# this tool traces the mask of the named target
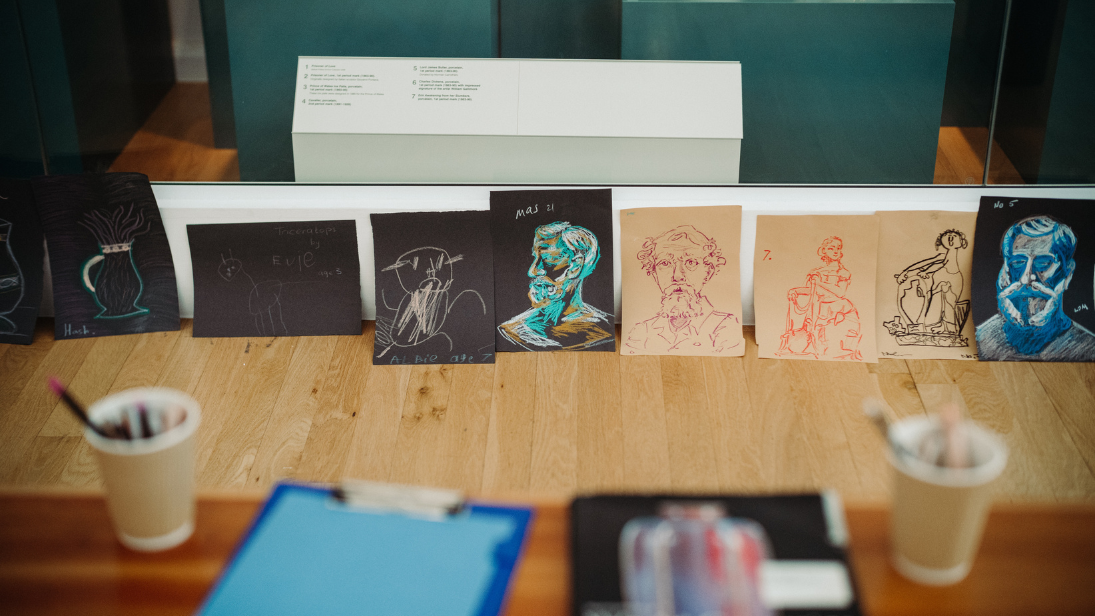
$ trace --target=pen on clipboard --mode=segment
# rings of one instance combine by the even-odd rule
[[[431,488],[346,479],[333,489],[334,498],[349,506],[372,510],[392,512],[439,520],[459,512],[463,509],[465,502],[464,494],[457,490]]]

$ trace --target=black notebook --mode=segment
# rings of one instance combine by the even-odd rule
[[[620,533],[627,522],[636,517],[657,515],[661,504],[668,502],[714,502],[723,506],[728,516],[751,519],[763,526],[768,536],[775,561],[780,564],[818,566],[822,571],[821,581],[826,579],[825,572],[843,568],[847,573],[847,601],[833,600],[832,587],[820,589],[819,603],[827,607],[807,607],[802,604],[811,602],[809,590],[792,589],[800,608],[785,607],[781,612],[786,615],[824,615],[857,616],[861,613],[847,554],[847,531],[839,498],[835,493],[820,494],[747,496],[665,495],[628,495],[579,497],[572,502],[571,510],[574,616],[627,614],[622,605],[620,570],[618,561]]]

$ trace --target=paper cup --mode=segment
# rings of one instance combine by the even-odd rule
[[[940,467],[909,455],[899,455],[890,450],[887,454],[895,472],[894,499],[891,522],[893,564],[900,573],[911,580],[928,585],[949,585],[965,579],[972,565],[992,501],[992,484],[1005,468],[1008,453],[1006,445],[999,437],[971,422],[965,422],[964,427],[969,437],[970,452],[974,465],[969,468],[956,469]],[[892,428],[892,437],[910,452],[918,451],[920,442],[939,428],[937,417],[921,417],[897,422]]]
[[[141,551],[158,551],[177,546],[187,540],[194,530],[195,499],[194,488],[195,433],[200,421],[200,408],[196,401],[181,392],[165,388],[141,388],[128,390],[99,400],[90,407],[88,413],[90,420],[98,426],[107,421],[117,422],[127,410],[142,405],[148,410],[154,429],[160,426],[161,414],[180,407],[186,413],[181,422],[149,438],[140,438],[139,425],[133,426],[134,440],[107,438],[87,428],[84,436],[94,450],[105,486],[108,509],[119,540],[127,547]]]

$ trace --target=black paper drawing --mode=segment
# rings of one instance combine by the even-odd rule
[[[109,216],[100,211],[87,212],[78,223],[89,230],[101,247],[101,251],[87,259],[81,267],[81,276],[85,289],[90,292],[101,310],[96,318],[124,318],[148,313],[148,309],[138,304],[144,285],[140,272],[132,256],[132,246],[136,238],[149,232],[152,224],[145,220],[143,214],[132,203],[128,208],[121,206],[115,209]]]
[[[355,220],[191,225],[187,226],[194,276],[195,302],[194,337],[262,337],[328,335],[361,335],[360,269]]]
[[[48,245],[53,283],[56,337],[60,339],[174,330],[179,330],[178,295],[170,249],[153,193],[146,176],[135,172],[37,177],[32,184]]]
[[[611,189],[592,190],[491,191],[491,229],[494,245],[496,317],[498,321],[496,345],[499,351],[543,351],[566,350],[615,351],[611,194]]]
[[[911,264],[894,275],[897,289],[897,304],[900,312],[890,321],[882,322],[888,333],[902,346],[967,347],[970,341],[960,334],[970,314],[970,299],[962,297],[968,272],[963,272],[959,262],[959,252],[969,248],[969,240],[963,232],[957,229],[948,229],[939,235],[935,242],[936,254]]]
[[[35,323],[39,313],[43,280],[43,238],[29,182],[16,180],[0,180],[0,343],[30,344],[33,339]]]
[[[376,334],[373,357],[376,365],[482,363],[494,363],[492,255],[490,249],[489,212],[483,211],[374,214],[370,216],[373,231],[375,272]]]
[[[986,360],[1057,361],[1095,361],[1095,296],[1095,201],[989,197],[982,197],[978,214],[974,252],[973,306],[979,359]]]

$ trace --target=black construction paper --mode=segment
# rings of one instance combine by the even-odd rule
[[[359,256],[355,220],[187,225],[194,275],[195,302],[194,337],[261,337],[339,335],[360,335],[362,327]]]
[[[178,330],[180,325],[177,285],[170,249],[153,192],[146,176],[137,172],[38,177],[32,181],[34,196],[46,238],[53,285],[56,339],[66,339]]]
[[[496,334],[498,351],[547,351],[562,350],[615,351],[611,189],[587,190],[492,191],[490,199],[492,237],[494,242]]]
[[[377,314],[374,365],[494,363],[494,309],[490,223],[490,213],[485,211],[372,214]]]
[[[1095,201],[1033,198],[985,197],[981,199],[975,231],[972,306],[980,360],[1061,361],[1095,361],[1095,298],[1093,292],[1095,273]],[[1016,230],[1010,242],[1013,255],[1019,251],[1017,239],[1032,247],[1041,242],[1044,248],[1039,251],[1049,266],[1038,271],[1037,261],[1020,258],[1010,267],[1005,265],[1003,254],[1005,236],[1013,226]],[[1069,245],[1074,247],[1072,277],[1066,275],[1069,264],[1065,254]],[[1034,275],[1023,276],[1029,260]]]
[[[35,208],[30,184],[26,181],[0,179],[0,343],[28,344],[32,342],[42,296],[44,251],[42,234],[38,214]]]

